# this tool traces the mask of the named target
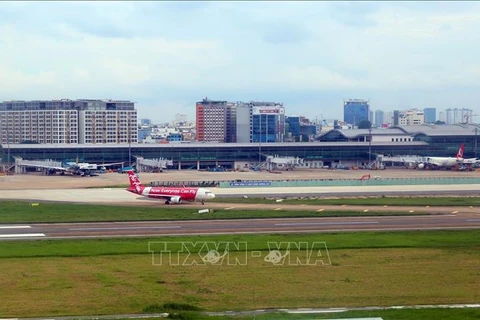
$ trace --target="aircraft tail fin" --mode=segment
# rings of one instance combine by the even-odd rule
[[[456,156],[457,159],[459,159],[463,158],[464,148],[464,144],[462,143],[459,150],[458,151],[457,155]]]
[[[130,183],[130,187],[126,189],[132,193],[141,194],[145,188],[145,186],[143,186],[138,177],[134,172],[135,171],[131,170],[127,172]]]

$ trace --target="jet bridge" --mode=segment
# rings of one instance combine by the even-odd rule
[[[62,167],[62,163],[57,161],[49,160],[51,159],[45,160],[24,160],[20,157],[14,157],[15,161],[15,174],[18,174],[25,173],[27,167],[43,168],[58,167]]]
[[[173,166],[173,161],[168,159],[163,158],[147,159],[144,158],[140,156],[136,156],[136,169],[140,172],[161,172],[169,166]]]
[[[304,159],[297,157],[280,157],[277,155],[267,155],[265,161],[263,165],[268,171],[281,170],[294,170],[294,168],[304,163]]]

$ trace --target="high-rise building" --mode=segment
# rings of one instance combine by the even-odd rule
[[[384,111],[382,110],[376,110],[375,113],[375,127],[382,127],[382,126],[386,121],[384,119]]]
[[[94,100],[86,99],[74,100],[62,99],[64,100],[6,101],[0,104],[0,140],[2,144],[27,142],[48,143],[118,143],[137,142],[137,112],[134,107],[134,103],[129,101],[101,100]]]
[[[279,142],[283,141],[285,132],[285,110],[282,103],[270,102],[251,102],[249,103],[252,108],[252,118],[251,125],[252,131],[251,138],[251,142]]]
[[[420,125],[424,123],[425,123],[425,121],[424,112],[417,109],[409,109],[411,110],[407,110],[399,112],[399,125]]]
[[[436,108],[424,108],[425,122],[426,123],[435,123],[436,121]]]
[[[251,138],[252,130],[251,132],[252,112],[252,108],[250,104],[241,102],[236,103],[236,142],[241,143],[247,143],[251,142]]]
[[[400,111],[398,110],[394,110],[393,113],[392,122],[393,126],[398,126],[399,124],[399,117]]]
[[[232,109],[234,105],[226,101],[209,100],[207,97],[201,101],[196,103],[196,119],[197,141],[214,142],[234,142],[236,127],[232,118],[235,113]]]
[[[453,110],[451,108],[447,108],[445,111],[446,115],[446,124],[454,124],[454,119]]]
[[[349,100],[344,100],[344,121],[357,127],[360,122],[365,120],[369,120],[369,112],[370,108],[369,101],[360,99],[351,99]]]

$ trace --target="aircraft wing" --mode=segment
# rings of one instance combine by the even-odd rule
[[[24,166],[35,167],[35,168],[52,169],[62,171],[67,171],[68,169],[63,167],[51,166],[42,165],[28,164],[24,164]]]

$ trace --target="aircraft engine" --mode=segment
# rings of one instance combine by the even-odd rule
[[[170,202],[175,203],[180,203],[181,201],[181,197],[179,196],[173,196],[172,198],[171,196]]]
[[[424,163],[419,163],[418,166],[419,169],[424,169],[425,167]]]

